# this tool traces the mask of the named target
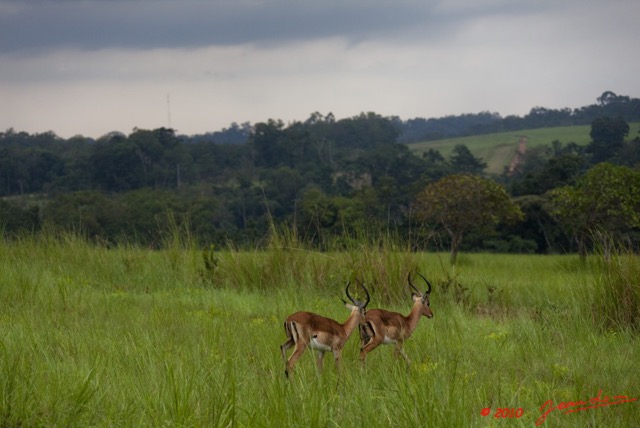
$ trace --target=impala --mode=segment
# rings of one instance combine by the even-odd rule
[[[333,354],[336,366],[339,369],[342,349],[355,328],[364,321],[366,307],[370,299],[368,290],[361,283],[360,285],[366,294],[366,301],[362,302],[353,298],[349,292],[350,281],[346,287],[345,292],[352,304],[342,300],[346,307],[352,311],[345,322],[341,324],[335,320],[308,312],[297,312],[289,316],[284,323],[285,332],[288,340],[280,346],[282,357],[285,364],[285,375],[288,377],[296,362],[308,347],[317,351],[317,367],[322,370],[324,354],[330,350]],[[286,354],[287,350],[295,344],[295,350],[287,361]]]
[[[362,345],[360,355],[361,362],[364,365],[367,354],[382,344],[386,345],[391,344],[395,345],[394,353],[396,356],[400,353],[409,365],[410,361],[403,349],[403,344],[411,335],[418,325],[421,315],[429,318],[433,317],[429,304],[429,297],[432,287],[430,282],[422,275],[418,273],[426,283],[428,287],[424,294],[422,293],[413,285],[409,274],[407,279],[410,286],[413,290],[412,296],[414,304],[410,313],[406,316],[396,312],[393,312],[382,309],[373,309],[366,312],[365,322],[360,326],[361,342]]]

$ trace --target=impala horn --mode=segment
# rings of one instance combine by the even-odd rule
[[[419,273],[417,274],[425,281],[428,286],[428,288],[425,293],[426,294],[430,294],[432,287],[431,283],[421,274]]]
[[[345,289],[345,293],[346,295],[353,304],[357,304],[349,293],[350,281],[348,281],[348,282]],[[346,304],[348,303],[343,299],[341,297],[341,299],[345,305]]]
[[[415,294],[422,295],[422,294],[415,286],[411,281],[410,274],[410,272],[409,271],[407,278],[409,286],[411,287]]]
[[[367,289],[364,285],[360,280],[356,279],[361,288],[363,289],[366,295],[366,300],[362,306],[364,308],[366,308],[370,301],[370,295]]]
[[[366,300],[364,303],[356,299],[350,295],[349,290],[350,284],[350,280],[348,283],[345,289],[345,293],[349,299],[354,305],[366,308],[370,300],[370,296],[368,291],[364,285],[358,280],[357,281],[360,286],[365,292],[366,296]],[[343,301],[346,305],[346,301],[343,300]]]

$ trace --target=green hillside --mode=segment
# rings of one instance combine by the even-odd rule
[[[515,154],[521,139],[526,138],[526,149],[542,145],[550,144],[554,139],[564,143],[574,142],[580,145],[587,145],[590,141],[590,125],[576,126],[542,128],[455,138],[421,142],[409,144],[410,149],[415,152],[421,153],[431,149],[438,150],[446,159],[457,144],[465,144],[474,155],[481,158],[488,164],[486,172],[490,174],[501,174],[504,170],[505,166],[509,165]],[[629,138],[635,138],[640,131],[640,123],[631,123],[630,128]]]

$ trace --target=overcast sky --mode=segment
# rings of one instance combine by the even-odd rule
[[[219,130],[231,124],[281,119],[285,122],[307,119],[313,112],[332,113],[339,119],[369,112],[406,119],[417,117],[429,118],[485,111],[524,116],[534,105],[550,108],[577,107],[592,104],[605,90],[640,98],[640,1],[634,0],[217,0],[55,0],[0,0],[0,132],[10,128],[31,133],[51,131],[64,138],[79,134],[95,138],[115,130],[129,134],[134,128],[151,129],[168,126],[185,135]]]

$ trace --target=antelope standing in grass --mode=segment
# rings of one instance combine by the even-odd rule
[[[280,346],[282,357],[285,364],[285,375],[288,377],[296,362],[308,347],[317,351],[317,367],[322,370],[324,354],[330,350],[333,354],[336,366],[340,367],[341,351],[354,329],[364,321],[366,307],[370,299],[369,293],[363,284],[359,284],[366,294],[366,301],[355,300],[349,293],[350,281],[346,287],[345,292],[351,304],[342,299],[346,307],[352,312],[344,323],[309,312],[297,312],[289,316],[284,323],[285,332],[288,340]],[[295,350],[287,361],[286,354],[287,350],[295,344]]]
[[[367,354],[375,349],[382,344],[388,345],[392,343],[395,347],[394,352],[396,358],[399,353],[409,365],[410,361],[403,349],[403,342],[409,338],[416,328],[419,322],[421,316],[432,318],[433,314],[429,306],[429,297],[432,287],[430,282],[422,275],[418,273],[426,283],[428,287],[426,291],[422,294],[413,284],[409,274],[407,278],[409,285],[412,289],[413,306],[411,312],[406,316],[396,312],[393,312],[382,309],[374,309],[367,311],[364,324],[360,326],[361,344],[360,360],[364,366]]]

